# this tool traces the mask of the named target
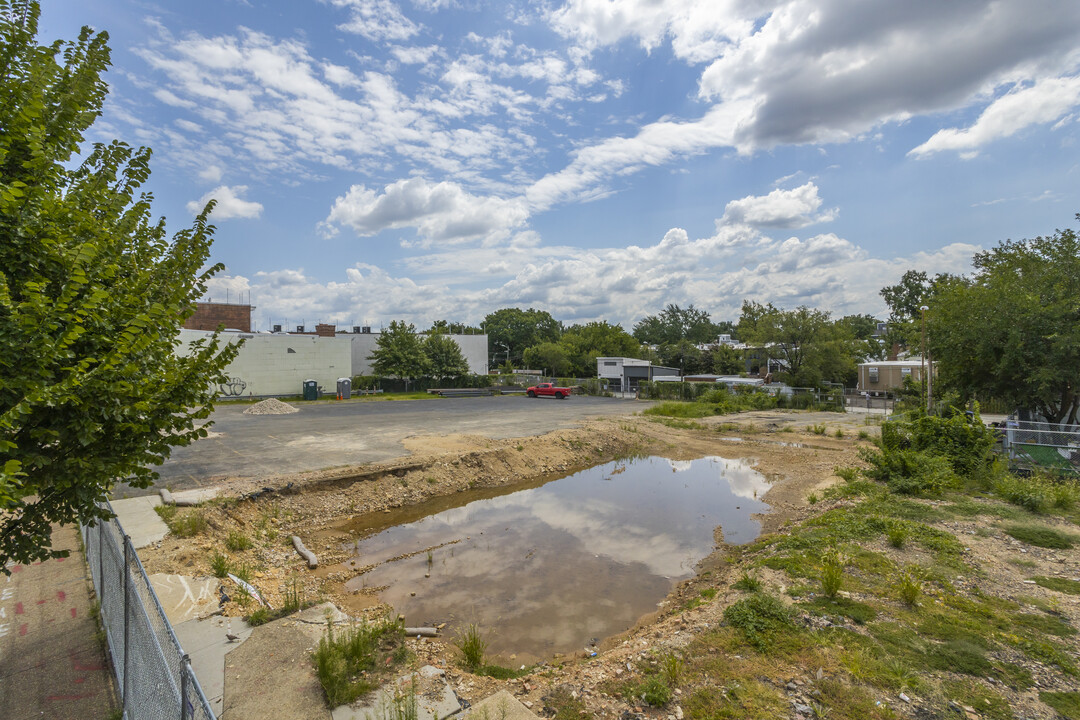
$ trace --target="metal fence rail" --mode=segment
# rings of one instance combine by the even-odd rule
[[[1080,426],[1030,421],[1023,421],[1010,418],[1006,421],[1002,439],[1003,447],[1011,458],[1016,459],[1020,457],[1029,459],[1039,465],[1068,470],[1080,471]]]
[[[183,651],[162,608],[131,542],[117,520],[113,519],[80,528],[88,564],[99,601],[101,621],[104,627],[121,698],[125,720],[214,720],[215,716],[192,670],[188,656]]]

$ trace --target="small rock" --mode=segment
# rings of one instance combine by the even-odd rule
[[[681,706],[675,706],[675,716],[676,720],[683,720],[684,716],[683,710],[682,710]]]
[[[789,682],[785,685],[785,689],[792,692],[797,691],[798,687],[794,682]]]
[[[813,708],[809,706],[797,703],[795,703],[794,708],[796,712],[808,716],[815,714]]]

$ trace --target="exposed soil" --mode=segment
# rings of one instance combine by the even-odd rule
[[[349,612],[365,611],[378,605],[372,591],[356,593],[345,590],[343,583],[365,569],[343,564],[350,555],[341,547],[353,538],[337,528],[343,524],[381,526],[419,519],[409,511],[430,498],[465,493],[463,500],[505,492],[510,488],[533,486],[607,461],[636,454],[660,455],[680,461],[710,455],[757,460],[756,468],[774,484],[765,498],[773,510],[760,518],[764,534],[805,515],[808,495],[836,481],[833,468],[852,464],[856,458],[855,434],[863,417],[837,414],[767,411],[693,421],[694,428],[684,429],[639,416],[589,421],[581,427],[522,439],[495,439],[473,435],[408,437],[405,442],[412,455],[398,461],[273,477],[266,481],[243,479],[222,483],[222,500],[200,509],[209,523],[208,531],[192,538],[168,537],[139,553],[147,572],[212,575],[210,560],[217,551],[227,554],[233,567],[247,565],[254,584],[271,605],[280,605],[285,592],[298,582],[307,598],[328,598]],[[319,568],[310,572],[288,542],[294,533],[319,557]],[[239,553],[226,550],[228,535],[239,533],[252,540],[254,547]],[[226,615],[245,615],[252,609],[230,602],[223,608]],[[825,423],[827,434],[813,434],[805,428]],[[721,556],[715,553],[701,564],[712,568]],[[844,437],[834,437],[841,427]]]

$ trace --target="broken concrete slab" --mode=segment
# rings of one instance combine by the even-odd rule
[[[125,532],[131,539],[133,546],[137,549],[148,546],[163,539],[169,532],[168,527],[157,514],[154,508],[162,504],[160,497],[153,495],[126,499],[112,500],[111,504],[119,522]]]
[[[199,488],[175,492],[171,493],[174,503],[179,507],[190,506],[195,506],[214,499],[220,494],[220,488],[216,487],[211,487],[207,488]]]
[[[447,681],[443,669],[428,665],[416,672],[403,675],[385,684],[368,697],[350,705],[339,706],[331,712],[332,720],[375,720],[402,716],[392,710],[395,703],[406,702],[414,693],[416,702],[416,720],[443,720],[461,712],[461,703]]]
[[[246,641],[228,653],[225,659],[225,676],[223,716],[232,720],[264,720],[268,717],[285,718],[292,720],[330,720],[331,715],[325,706],[325,696],[315,673],[310,654],[314,648],[312,638],[299,627],[279,621],[257,627]]]
[[[511,694],[504,689],[478,702],[470,709],[464,717],[474,720],[538,720],[538,717]]]
[[[249,638],[253,630],[242,618],[226,618],[218,616],[206,619],[192,619],[178,624],[174,622],[174,631],[181,646],[190,656],[192,668],[216,716],[220,716],[223,710],[226,656]],[[230,640],[228,635],[236,636],[237,640]]]
[[[212,577],[197,577],[156,573],[148,576],[168,619],[174,626],[193,619],[205,618],[218,612],[220,608],[220,598],[219,594],[220,580]]]

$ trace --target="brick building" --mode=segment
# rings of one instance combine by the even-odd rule
[[[184,325],[185,329],[209,331],[215,331],[220,327],[238,330],[245,332],[251,332],[251,317],[254,307],[249,304],[239,304],[204,302],[197,302],[195,313],[188,318]]]

